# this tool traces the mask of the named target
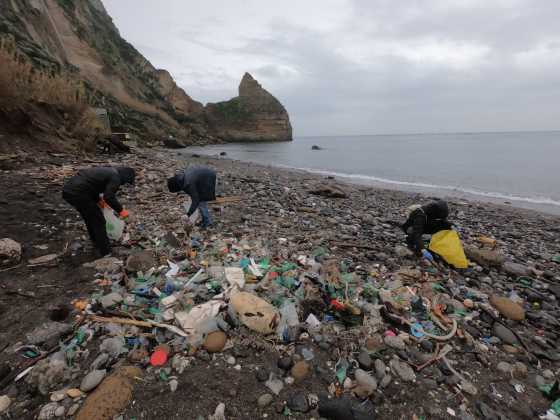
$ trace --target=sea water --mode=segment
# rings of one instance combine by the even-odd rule
[[[296,137],[293,142],[271,143],[242,143],[208,146],[200,148],[189,148],[188,152],[215,155],[225,151],[228,158],[284,167],[303,169],[311,172],[338,177],[356,183],[421,192],[431,195],[463,197],[502,203],[560,214],[560,132],[504,132],[500,133],[464,133],[311,137]],[[313,145],[319,146],[322,150],[312,150]]]

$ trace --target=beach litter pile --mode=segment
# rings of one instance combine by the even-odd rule
[[[261,392],[254,397],[258,417],[274,416],[337,419],[387,418],[388,411],[413,400],[405,409],[415,418],[533,418],[537,413],[547,419],[560,419],[559,366],[559,312],[560,282],[557,256],[551,256],[543,269],[506,260],[502,243],[490,237],[461,232],[469,265],[458,270],[436,255],[431,262],[418,259],[404,246],[397,230],[387,256],[376,262],[366,257],[369,250],[350,238],[341,238],[338,242],[298,240],[298,233],[283,237],[249,229],[237,230],[233,224],[226,226],[227,210],[216,227],[204,231],[185,225],[181,206],[154,213],[147,195],[138,197],[135,220],[131,221],[114,256],[89,262],[96,292],[72,301],[68,318],[50,322],[27,334],[25,341],[9,348],[27,363],[7,374],[2,383],[43,395],[50,400],[40,408],[37,418],[110,419],[126,412],[134,398],[134,388],[156,383],[164,385],[166,392],[188,398],[189,390],[181,387],[194,365],[206,364],[210,370],[219,363],[243,375],[248,375]],[[225,396],[217,395],[216,407],[199,418],[248,418],[231,414]],[[0,396],[0,412],[25,411],[25,399],[20,391],[16,397]],[[510,398],[534,398],[542,394],[550,400],[547,407],[518,406],[509,412]],[[263,369],[250,361],[265,352],[276,361]],[[348,247],[361,257],[343,256]],[[240,194],[239,188],[232,182],[229,193]],[[419,400],[433,401],[422,405]]]

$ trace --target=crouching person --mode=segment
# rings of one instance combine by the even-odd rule
[[[452,225],[447,219],[449,212],[447,201],[442,200],[436,200],[421,206],[419,205],[409,208],[410,213],[407,220],[401,227],[407,236],[406,241],[409,248],[419,257],[423,255],[424,247],[422,236],[424,234],[433,234],[442,230],[450,229]]]
[[[79,170],[77,174],[68,179],[63,186],[63,198],[78,211],[84,220],[90,237],[101,256],[108,256],[111,252],[111,245],[106,230],[106,224],[101,207],[105,204],[109,206],[123,218],[127,218],[129,214],[118,201],[116,194],[122,184],[134,184],[135,178],[135,170],[128,167],[97,167]]]
[[[167,180],[169,191],[175,193],[183,191],[191,197],[191,206],[186,210],[189,219],[198,208],[202,220],[201,227],[208,227],[213,223],[208,208],[208,202],[216,200],[216,172],[210,168],[201,166],[197,166],[182,170],[172,177]]]

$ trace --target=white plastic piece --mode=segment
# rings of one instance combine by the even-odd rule
[[[106,223],[106,230],[109,238],[116,241],[120,240],[123,234],[125,223],[124,221],[117,217],[112,209],[107,207],[103,207],[103,213]]]
[[[230,286],[236,286],[239,290],[243,290],[245,283],[245,278],[243,270],[239,267],[225,267],[225,276]]]

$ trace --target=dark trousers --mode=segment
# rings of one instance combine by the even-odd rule
[[[102,212],[96,201],[90,197],[86,196],[79,196],[63,192],[63,198],[78,211],[84,220],[90,237],[98,251],[103,256],[108,254],[111,252],[111,248],[108,236],[106,230],[106,222]]]

